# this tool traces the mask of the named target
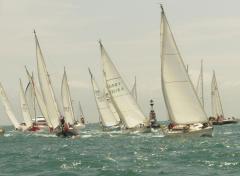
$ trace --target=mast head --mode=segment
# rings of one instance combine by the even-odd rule
[[[98,40],[98,41],[101,48],[103,47],[101,39]]]
[[[164,13],[163,5],[160,3],[161,12]]]

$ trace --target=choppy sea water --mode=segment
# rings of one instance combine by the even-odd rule
[[[187,137],[173,138],[165,137],[159,132],[142,134],[138,133],[127,134],[119,132],[102,132],[97,124],[90,125],[83,130],[79,139],[69,139],[59,138],[49,134],[25,134],[13,131],[8,127],[5,135],[0,138],[0,176],[10,176],[14,175],[23,176],[52,176],[56,175],[63,176],[79,175],[84,176],[111,176],[116,175],[133,176],[137,175],[142,176],[168,175],[173,176],[199,175],[203,176],[207,175],[240,176],[240,124],[236,124],[220,126],[215,126],[214,133],[214,137],[200,137],[196,138],[192,137]]]

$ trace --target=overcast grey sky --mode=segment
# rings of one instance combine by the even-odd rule
[[[239,117],[240,94],[239,90],[240,86],[240,56],[240,13],[239,8],[240,2],[236,0],[200,0],[164,0],[79,0],[0,0],[0,79],[11,101],[18,119],[22,119],[19,106],[19,78],[23,79],[24,83],[27,84],[24,65],[27,65],[30,70],[34,70],[36,76],[35,46],[33,34],[33,29],[36,29],[39,40],[54,87],[59,98],[63,67],[66,66],[70,87],[74,101],[81,101],[88,122],[97,122],[98,116],[87,69],[91,68],[97,80],[102,83],[102,74],[100,64],[100,53],[97,41],[101,39],[111,57],[127,84],[131,87],[136,74],[139,97],[139,103],[147,116],[149,109],[149,101],[152,97],[156,103],[155,108],[159,119],[166,120],[166,111],[162,96],[160,77],[160,44],[159,35],[160,15],[159,2],[163,3],[170,24],[181,53],[186,64],[190,65],[190,74],[195,85],[200,66],[200,60],[204,59],[205,96],[206,100],[207,113],[210,114],[210,85],[212,70],[215,70],[221,93],[223,107],[226,115],[233,115]],[[0,110],[0,125],[9,124],[1,103]]]

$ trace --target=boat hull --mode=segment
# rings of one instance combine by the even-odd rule
[[[236,120],[225,120],[220,122],[214,121],[211,123],[214,125],[219,125],[232,124],[238,123],[238,121]]]
[[[151,127],[137,127],[135,128],[129,128],[123,129],[124,133],[150,133],[151,131]]]
[[[191,136],[206,137],[212,137],[213,135],[213,127],[205,127],[207,128],[199,129],[195,129],[187,131],[181,130],[174,131],[170,130],[166,129],[168,130],[164,130],[164,135],[167,136]]]
[[[121,127],[118,125],[114,125],[116,126],[102,126],[103,131],[109,132],[110,131],[117,131],[121,130]]]

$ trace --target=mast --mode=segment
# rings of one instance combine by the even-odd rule
[[[162,41],[161,58],[161,70],[162,86],[163,94],[165,102],[168,112],[170,120],[174,123],[179,124],[189,124],[194,123],[207,122],[207,116],[202,106],[188,74],[186,67],[180,54],[179,50],[177,46],[171,30],[164,12],[162,5],[161,6],[162,11],[161,24],[161,28],[160,32]]]
[[[204,109],[204,93],[203,78],[203,60],[201,60],[201,66],[200,73],[199,75],[197,84],[196,89],[197,92],[200,100],[203,107]]]

